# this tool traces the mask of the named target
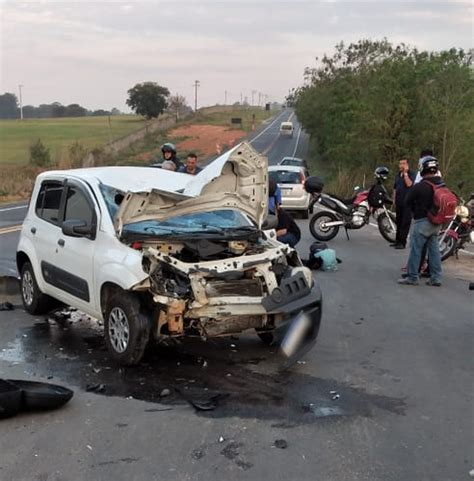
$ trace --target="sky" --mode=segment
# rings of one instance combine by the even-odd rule
[[[234,1],[104,1],[99,2],[38,0],[34,1],[0,0],[0,93],[11,92],[17,94],[22,83],[23,105],[36,105],[57,101],[63,104],[78,103],[89,109],[110,109],[114,107],[126,112],[127,90],[139,82],[153,81],[165,86],[174,94],[184,95],[190,105],[194,105],[194,81],[199,79],[198,106],[224,103],[226,90],[228,104],[246,97],[257,102],[260,93],[267,95],[268,101],[283,101],[289,90],[302,84],[304,68],[316,66],[316,57],[332,53],[337,42],[351,43],[363,38],[380,39],[385,38],[394,43],[405,43],[425,50],[440,50],[455,47],[468,49],[473,47],[473,2],[437,1],[313,1],[244,0]]]

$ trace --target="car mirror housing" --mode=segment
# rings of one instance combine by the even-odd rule
[[[72,237],[86,237],[90,238],[94,237],[94,228],[84,220],[68,220],[63,222],[62,227],[62,231],[64,235]]]
[[[272,214],[268,214],[263,223],[262,228],[264,230],[276,229],[278,225],[278,218],[277,216]]]

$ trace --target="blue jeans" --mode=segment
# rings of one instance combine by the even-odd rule
[[[430,277],[433,282],[441,282],[442,276],[441,258],[438,241],[438,237],[440,226],[432,224],[427,218],[422,218],[414,221],[411,233],[410,242],[410,252],[408,262],[408,270],[407,268],[408,278],[412,281],[417,281],[420,264],[423,249],[426,244],[429,261],[430,271]]]
[[[286,244],[290,245],[290,247],[294,248],[295,246],[299,241],[299,240],[296,235],[290,232],[287,232],[287,233],[277,238],[278,241]]]

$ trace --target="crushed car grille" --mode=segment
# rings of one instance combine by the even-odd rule
[[[263,288],[260,280],[256,279],[244,279],[240,280],[227,281],[221,280],[213,280],[208,282],[206,286],[206,293],[208,297],[222,297],[233,296],[256,297],[261,297],[263,294]]]

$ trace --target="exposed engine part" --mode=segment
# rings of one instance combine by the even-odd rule
[[[232,253],[237,255],[241,255],[245,253],[247,251],[248,247],[248,241],[231,241],[228,243],[229,251]]]
[[[366,219],[369,213],[368,209],[365,206],[361,205],[353,212],[352,218],[352,222],[355,227],[359,227],[363,225],[366,221]]]
[[[155,267],[151,269],[150,275],[152,291],[154,293],[172,297],[183,297],[190,294],[190,285],[189,281],[185,276],[174,270],[170,266],[163,263],[157,263]]]
[[[266,323],[266,316],[254,315],[256,316],[248,316],[244,317],[238,316],[228,316],[224,319],[215,320],[215,319],[201,319],[201,330],[208,336],[216,336],[229,334],[252,328],[262,328]]]
[[[183,314],[186,307],[186,301],[176,299],[171,302],[171,304],[162,308],[159,313],[157,331],[157,337],[164,334],[163,329],[166,325],[167,330],[166,334],[173,335],[180,335],[184,333],[184,329]]]

